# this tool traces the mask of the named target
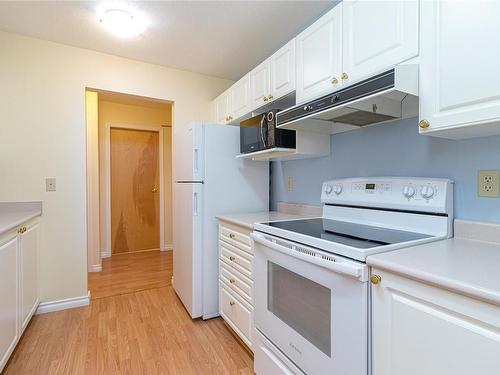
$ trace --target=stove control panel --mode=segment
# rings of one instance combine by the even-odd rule
[[[412,211],[435,212],[446,213],[451,206],[453,196],[452,181],[446,179],[416,178],[378,177],[376,178],[355,178],[336,180],[324,182],[321,199],[324,204],[332,204],[365,207],[374,207]]]

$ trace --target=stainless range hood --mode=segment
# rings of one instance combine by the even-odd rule
[[[413,64],[399,65],[394,68],[370,78],[354,84],[344,89],[339,90],[304,104],[294,106],[277,114],[277,127],[282,128],[331,134],[352,130],[363,126],[415,116],[418,114],[418,65]]]

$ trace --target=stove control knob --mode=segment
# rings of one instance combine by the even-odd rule
[[[410,199],[411,198],[415,195],[415,189],[414,187],[410,185],[407,185],[403,187],[403,194],[406,198]]]
[[[421,189],[421,196],[426,199],[429,199],[433,197],[435,193],[435,191],[433,187],[431,186],[423,186]]]
[[[326,186],[325,184],[324,190],[327,195],[331,194],[333,190],[333,189],[332,185],[328,184]]]
[[[304,111],[309,112],[313,110],[313,106],[311,105],[305,105],[303,108]]]
[[[343,188],[341,184],[337,184],[333,186],[333,191],[336,195],[340,195],[342,192]]]

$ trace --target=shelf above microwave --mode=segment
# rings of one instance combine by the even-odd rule
[[[240,154],[235,157],[249,159],[256,161],[266,161],[289,160],[323,157],[330,155],[330,137],[327,135],[311,132],[296,131],[296,149],[277,147],[244,154]]]

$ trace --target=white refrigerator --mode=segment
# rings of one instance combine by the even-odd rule
[[[239,127],[223,125],[194,122],[184,126],[174,126],[173,139],[173,283],[174,289],[192,318],[200,317],[208,319],[219,315],[218,289],[218,224],[216,216],[220,214],[267,211],[269,204],[269,162],[247,160],[235,157],[239,154]]]

